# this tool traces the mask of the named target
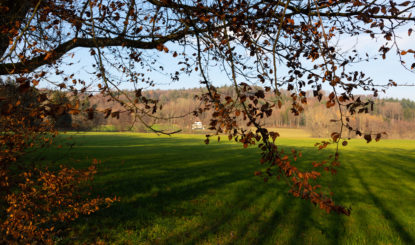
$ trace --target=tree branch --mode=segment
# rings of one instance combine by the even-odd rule
[[[95,48],[97,43],[99,47],[119,46],[143,49],[154,49],[158,46],[170,41],[176,41],[181,39],[188,35],[205,31],[207,30],[191,30],[185,29],[175,33],[162,37],[150,42],[128,39],[120,37],[116,38],[96,38],[96,41],[92,38],[75,38],[58,45],[55,49],[26,61],[15,63],[8,63],[0,64],[0,75],[5,75],[25,73],[29,73],[42,66],[47,64],[51,64],[55,62],[59,59],[66,53],[73,49],[78,47],[89,48]]]

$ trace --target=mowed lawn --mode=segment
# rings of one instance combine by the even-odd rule
[[[244,149],[241,145],[224,140],[218,143],[215,137],[208,146],[203,143],[204,136],[198,135],[157,136],[152,134],[118,133],[81,133],[61,136],[62,149],[50,149],[44,160],[81,167],[86,166],[94,158],[102,160],[94,185],[94,195],[120,197],[121,201],[107,208],[69,224],[69,229],[59,239],[62,244],[86,244],[103,241],[110,244],[415,244],[415,141],[385,140],[368,144],[363,140],[352,140],[347,147],[341,147],[342,164],[336,176],[326,175],[323,184],[330,187],[335,194],[335,201],[353,209],[350,217],[334,214],[327,214],[306,201],[292,197],[287,193],[288,189],[284,182],[271,179],[266,184],[260,177],[254,176],[254,171],[261,170],[259,150],[255,147]],[[317,151],[313,145],[320,139],[302,138],[290,138],[288,134],[278,141],[287,150],[293,148],[302,149],[303,157],[296,163],[301,167],[310,167],[311,161],[325,158],[333,150]],[[74,143],[72,148],[67,146]]]

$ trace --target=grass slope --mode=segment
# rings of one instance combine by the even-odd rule
[[[261,178],[253,176],[253,172],[260,169],[258,149],[254,147],[243,149],[241,145],[226,141],[218,143],[212,139],[210,145],[203,144],[203,136],[181,135],[170,137],[157,136],[150,134],[100,133],[75,134],[71,140],[64,136],[65,141],[74,142],[76,146],[70,150],[66,147],[49,150],[47,160],[76,165],[77,167],[86,166],[88,159],[97,158],[103,161],[94,185],[96,194],[107,196],[118,195],[122,202],[72,223],[67,235],[62,239],[61,243],[88,243],[102,241],[117,244],[415,244],[415,141],[388,140],[367,144],[362,140],[354,140],[346,147],[342,147],[342,164],[336,177],[326,176],[325,184],[331,187],[337,202],[352,207],[352,215],[348,217],[326,213],[314,207],[309,202],[293,198],[287,194],[287,189],[283,182],[274,180],[264,183]],[[294,138],[281,138],[280,143],[286,148],[302,148],[304,156],[301,160],[303,165],[310,165],[310,161],[323,157],[312,146],[318,139]],[[328,149],[323,155],[330,154]]]

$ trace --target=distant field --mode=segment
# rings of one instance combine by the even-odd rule
[[[66,237],[60,243],[78,243],[85,244],[102,241],[113,244],[415,244],[415,141],[388,140],[367,144],[362,140],[354,140],[340,152],[343,160],[337,177],[327,176],[325,183],[336,193],[335,200],[343,205],[352,207],[352,215],[348,217],[323,212],[306,201],[296,199],[287,194],[287,189],[283,182],[274,180],[264,183],[262,179],[252,174],[260,169],[258,149],[254,147],[243,149],[241,145],[225,141],[219,143],[213,138],[208,146],[203,143],[203,135],[180,135],[169,137],[150,134],[116,133],[82,133],[63,137],[63,149],[51,149],[47,154],[47,160],[59,163],[75,164],[78,168],[84,166],[94,157],[103,161],[94,185],[96,194],[103,196],[119,196],[121,201],[110,207],[72,223]],[[319,159],[319,154],[312,145],[319,139],[291,137],[280,138],[280,144],[287,148],[303,148],[302,165],[309,165],[311,159]],[[75,143],[73,148],[66,147],[66,143]]]
[[[287,128],[268,128],[268,130],[278,132],[282,138],[307,138],[311,137],[311,133],[305,129]]]

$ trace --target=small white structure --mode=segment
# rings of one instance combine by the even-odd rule
[[[204,130],[205,129],[201,121],[195,121],[192,125],[192,130],[200,129]]]

